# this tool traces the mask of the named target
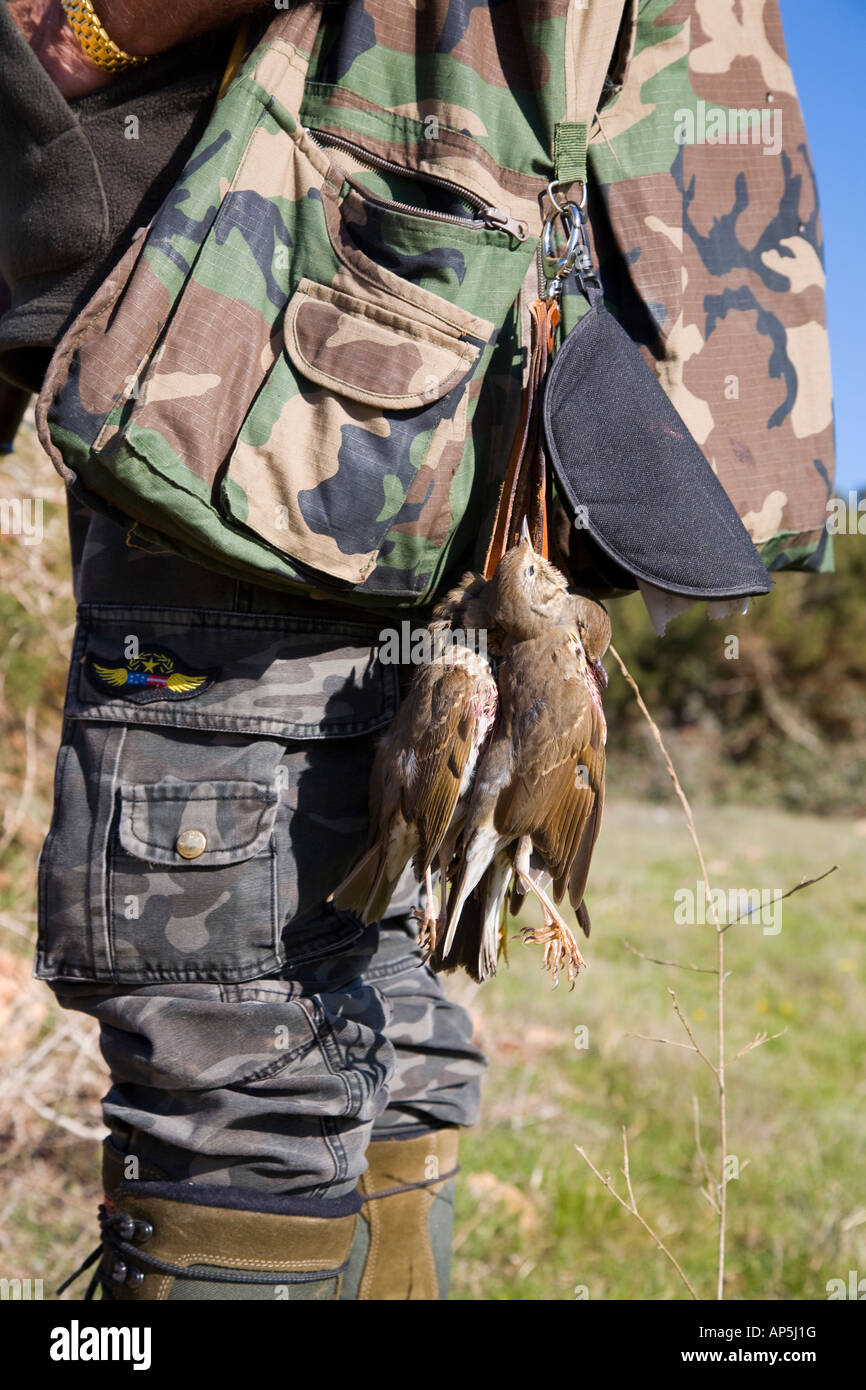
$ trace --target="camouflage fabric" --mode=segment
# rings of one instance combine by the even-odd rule
[[[832,566],[831,548],[825,526],[834,468],[832,391],[824,302],[823,245],[815,181],[776,0],[644,0],[638,11],[631,64],[621,89],[601,111],[589,143],[588,166],[602,203],[593,219],[606,297],[633,338],[643,344],[664,388],[719,477],[769,569]],[[575,298],[565,299],[566,326],[573,321]]]
[[[245,984],[159,984],[132,989],[88,984],[55,984],[61,1004],[97,1016],[102,1026],[102,1049],[113,1080],[103,1106],[115,1149],[125,1156],[127,1177],[334,1199],[353,1192],[364,1170],[368,1142],[445,1125],[468,1125],[477,1121],[483,1058],[471,1041],[470,1019],[464,1010],[446,1000],[439,981],[421,961],[406,910],[326,959]]]
[[[37,973],[45,978],[139,981],[244,980],[338,947],[360,934],[360,923],[351,915],[320,911],[322,903],[364,845],[373,733],[388,723],[397,708],[397,668],[378,662],[374,634],[363,625],[225,611],[82,604],[73,654],[56,782],[54,819],[39,863],[40,927]]]
[[[431,0],[408,13],[386,0],[350,0],[339,5],[302,3],[274,19],[219,106],[178,184],[146,233],[138,237],[58,348],[39,406],[40,429],[58,467],[79,495],[137,519],[133,537],[146,543],[161,535],[179,552],[259,584],[334,595],[373,607],[427,603],[461,569],[489,528],[519,404],[529,299],[537,293],[535,259],[548,180],[590,181],[592,221],[607,299],[646,353],[757,541],[775,567],[807,559],[822,543],[832,445],[819,226],[813,180],[774,1],[656,0],[531,0]],[[759,142],[715,138],[721,126],[740,129],[739,107]],[[564,304],[566,330],[585,302],[571,293]]]
[[[70,518],[79,612],[56,775],[54,819],[40,859],[37,975],[50,981],[62,1004],[98,1017],[111,1081],[104,1116],[121,1150],[168,1180],[329,1196],[354,1190],[370,1137],[426,1126],[472,1124],[477,1117],[483,1059],[471,1041],[471,1022],[421,962],[409,910],[419,890],[407,874],[381,927],[366,930],[354,915],[335,911],[324,901],[366,842],[368,785],[375,739],[397,709],[399,668],[379,662],[377,629],[337,614],[320,615],[309,600],[287,615],[283,595],[242,585],[168,555],[124,547],[118,527],[73,505]],[[176,607],[180,594],[195,601],[193,608]]]

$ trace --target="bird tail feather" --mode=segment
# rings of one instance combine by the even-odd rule
[[[380,920],[386,911],[400,876],[393,878],[387,874],[388,867],[387,856],[380,843],[367,851],[355,867],[331,895],[331,900],[338,910],[355,912],[365,924]]]

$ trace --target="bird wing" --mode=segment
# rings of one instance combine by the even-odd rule
[[[600,827],[604,798],[604,721],[583,678],[574,638],[559,629],[554,636],[519,644],[500,668],[499,676],[504,719],[510,721],[516,753],[512,778],[498,798],[495,814],[496,829],[509,836],[529,835],[544,865],[553,878],[556,901],[561,899],[567,886],[571,903],[576,909],[582,901],[592,852]]]
[[[408,698],[415,698],[412,717],[406,730],[411,750],[411,774],[405,781],[402,808],[406,820],[417,826],[419,835],[418,867],[422,870],[435,860],[458,804],[464,773],[473,745],[478,720],[477,703],[479,692],[477,676],[464,665],[445,660],[421,668]]]

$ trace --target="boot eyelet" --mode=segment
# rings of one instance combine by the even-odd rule
[[[143,1220],[137,1220],[135,1223],[135,1231],[133,1237],[136,1243],[144,1244],[152,1238],[154,1233],[153,1227],[150,1222]]]
[[[145,1277],[144,1272],[137,1268],[133,1268],[129,1270],[125,1283],[128,1287],[137,1288],[143,1284]]]
[[[136,1224],[132,1217],[124,1213],[118,1213],[115,1219],[114,1224],[118,1234],[122,1240],[129,1241],[134,1236]]]
[[[111,1271],[111,1278],[114,1283],[121,1284],[125,1283],[129,1272],[126,1264],[120,1260],[116,1260]]]

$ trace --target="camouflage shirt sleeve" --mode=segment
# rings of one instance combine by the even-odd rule
[[[663,386],[727,490],[769,568],[832,566],[824,524],[833,475],[833,415],[824,297],[823,247],[815,181],[794,82],[788,65],[777,0],[755,0],[736,6],[705,0],[648,0],[640,6],[631,57],[622,83],[598,113],[589,141],[589,174],[601,187],[600,208],[593,222],[606,296],[653,363]]]

